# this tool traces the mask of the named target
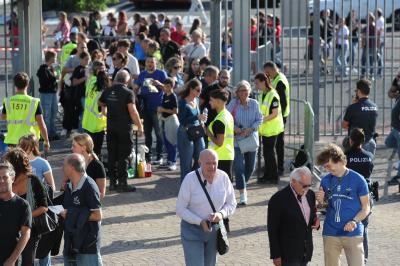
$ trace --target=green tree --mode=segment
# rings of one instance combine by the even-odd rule
[[[107,5],[113,4],[118,2],[118,0],[43,0],[42,5],[43,3],[43,9],[44,11],[53,10],[60,10],[73,12],[86,11],[101,10],[105,10],[107,7]]]

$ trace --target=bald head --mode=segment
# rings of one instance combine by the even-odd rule
[[[201,151],[199,155],[199,160],[201,161],[199,162],[204,161],[211,158],[214,159],[218,160],[218,156],[216,152],[214,150],[206,149],[202,151]]]
[[[69,155],[65,158],[64,165],[68,165],[69,166],[75,171],[79,173],[85,173],[86,167],[86,165],[84,157],[82,155],[75,153]]]
[[[199,157],[199,161],[203,175],[207,180],[212,182],[212,181],[216,174],[216,172],[218,165],[218,156],[216,152],[212,150],[208,149],[206,149],[201,152]]]

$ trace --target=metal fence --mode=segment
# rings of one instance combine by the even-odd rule
[[[261,49],[256,49],[257,71],[261,70],[262,62],[270,58],[279,64],[286,75],[291,86],[291,99],[311,101],[315,114],[315,137],[343,135],[347,133],[341,126],[344,111],[351,102],[354,93],[356,82],[363,77],[370,79],[372,83],[370,97],[378,106],[379,110],[377,125],[377,134],[387,134],[390,129],[390,114],[392,102],[386,95],[400,64],[400,0],[324,0],[318,1],[296,0],[282,0],[279,8],[274,1],[273,9],[263,9],[259,8],[261,0],[251,15],[257,19],[257,33],[255,37],[260,46],[260,38],[264,41],[263,45],[271,45],[271,55]],[[264,39],[260,32],[264,25],[260,24],[260,17],[255,15],[263,11],[268,19],[272,18]],[[288,135],[296,135],[296,129],[289,126],[287,131]],[[339,25],[343,17],[346,27]],[[292,110],[292,117],[298,115],[296,110]],[[376,14],[380,8],[382,19]],[[384,22],[383,30],[378,28]]]

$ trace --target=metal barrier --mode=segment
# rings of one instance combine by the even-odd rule
[[[298,0],[281,0],[280,8],[275,5],[275,1],[272,9],[260,10],[260,4],[265,0],[258,0],[257,9],[252,11],[252,15],[259,22],[259,17],[254,15],[262,11],[274,18],[270,24],[264,41],[270,40],[272,49],[272,60],[281,64],[281,69],[286,75],[291,86],[291,99],[311,101],[315,115],[315,137],[316,141],[320,136],[338,136],[347,134],[347,130],[342,130],[341,123],[345,109],[351,102],[355,87],[357,81],[363,77],[370,79],[372,83],[370,97],[378,106],[379,113],[376,130],[381,135],[387,134],[390,130],[390,113],[392,106],[392,101],[386,96],[386,92],[389,88],[400,64],[400,1],[396,0],[322,0],[318,1]],[[263,71],[260,67],[269,57],[263,52],[258,49],[258,70]],[[340,18],[347,18],[349,35],[343,34],[339,24]],[[383,30],[374,28],[375,22],[379,23],[384,22]],[[375,14],[375,21],[368,19],[368,12]],[[257,42],[260,47],[259,37],[260,23],[258,23]],[[379,7],[382,17],[379,21],[376,15]],[[297,115],[293,109],[291,116]],[[329,9],[329,18],[325,17]]]
[[[298,153],[301,152],[306,155],[306,160],[302,162],[302,166],[308,166],[312,172],[315,178],[320,181],[319,171],[314,165],[315,148],[314,145],[315,144],[314,137],[314,112],[310,103],[306,101],[301,100],[297,100],[291,99],[291,115],[288,117],[285,128],[285,149],[288,151],[293,151],[293,158],[295,158]]]

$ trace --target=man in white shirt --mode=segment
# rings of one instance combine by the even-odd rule
[[[131,76],[133,80],[138,78],[140,71],[138,61],[133,55],[128,52],[130,47],[130,43],[129,40],[125,39],[121,39],[123,40],[119,40],[117,45],[118,51],[122,53],[128,57],[128,62],[126,68],[128,68]]]
[[[182,218],[181,225],[181,239],[183,247],[186,265],[193,265],[194,261],[198,265],[216,265],[216,234],[219,221],[226,218],[234,213],[237,204],[235,198],[233,186],[227,174],[221,170],[217,169],[218,165],[218,156],[214,151],[206,149],[201,152],[199,161],[200,168],[187,174],[183,181],[177,198],[176,209],[177,215]],[[213,212],[202,186],[206,189],[217,212]],[[201,178],[197,177],[196,170]]]
[[[194,30],[192,34],[192,43],[189,44],[183,48],[183,52],[185,55],[185,61],[189,63],[191,59],[200,59],[206,56],[207,56],[207,50],[203,43],[202,42],[202,34],[201,30]]]
[[[376,11],[376,18],[377,16],[376,23],[377,44],[378,52],[377,58],[378,62],[378,71],[377,73],[378,77],[382,77],[382,70],[384,58],[384,46],[385,20],[381,9],[379,7]]]

